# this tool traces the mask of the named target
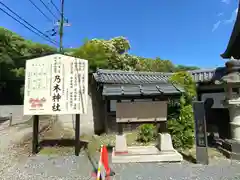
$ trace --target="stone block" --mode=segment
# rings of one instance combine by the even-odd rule
[[[125,135],[116,135],[116,139],[115,150],[116,153],[126,153],[128,152],[127,143]]]
[[[172,143],[171,135],[168,133],[159,133],[158,136],[158,140],[157,144],[158,142],[158,147],[160,151],[173,151],[174,149]]]

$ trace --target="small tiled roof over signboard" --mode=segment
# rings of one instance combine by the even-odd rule
[[[162,94],[167,95],[178,95],[185,91],[180,87],[176,85],[174,85],[168,82],[169,77],[171,73],[149,72],[142,72],[111,70],[105,70],[99,69],[96,73],[92,74],[97,82],[103,84],[103,90],[102,94],[106,96],[127,95],[131,96],[136,95],[158,95]]]

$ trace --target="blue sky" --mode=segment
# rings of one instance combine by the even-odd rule
[[[129,39],[131,46],[130,54],[153,58],[158,57],[171,60],[174,64],[195,65],[204,68],[214,67],[223,65],[224,61],[219,55],[224,52],[226,47],[235,21],[238,2],[237,0],[201,0],[197,1],[187,0],[180,1],[172,0],[123,0],[119,1],[109,0],[65,0],[65,15],[73,26],[65,28],[64,43],[64,47],[76,47],[80,46],[85,38],[101,38],[108,39],[117,36],[124,36]],[[3,2],[37,28],[44,32],[53,28],[53,23],[48,21],[32,5],[28,0],[0,0]],[[28,39],[46,44],[46,42],[4,14],[0,11],[1,20],[0,25],[5,27],[19,34]],[[39,0],[33,0],[46,14],[47,10],[41,4]],[[50,0],[42,0],[47,3],[54,12],[54,7],[50,5]],[[52,0],[59,6],[61,0]],[[53,19],[50,14],[48,16]]]

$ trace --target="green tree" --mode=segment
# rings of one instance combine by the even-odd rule
[[[156,59],[146,58],[139,57],[139,60],[137,65],[136,68],[139,71],[144,71],[161,72],[174,72],[175,68],[174,64],[169,60],[163,60],[158,57]]]
[[[196,96],[196,90],[195,83],[192,78],[190,74],[184,71],[180,72],[174,73],[170,79],[171,82],[175,84],[179,85],[183,87],[185,91],[180,99],[180,108],[179,113],[176,118],[171,118],[173,119],[168,120],[168,129],[172,137],[174,147],[180,149],[185,149],[190,148],[193,146],[194,142],[194,119],[193,115],[192,102]]]
[[[130,55],[127,53],[130,48],[130,45],[127,39],[123,37],[117,37],[109,40],[99,39],[94,39],[87,41],[80,47],[76,49],[71,53],[73,56],[81,58],[86,59],[89,61],[89,66],[90,70],[94,71],[98,68],[118,69],[123,70],[135,70],[136,65],[138,61],[138,57]]]
[[[6,85],[6,81],[12,80],[15,79],[24,79],[25,71],[25,64],[26,60],[38,57],[47,54],[51,54],[57,52],[57,49],[48,45],[37,43],[27,40],[26,40],[17,34],[13,32],[2,27],[0,27],[0,91],[4,88],[8,88]],[[19,93],[23,93],[23,87],[17,87],[22,91]]]
[[[106,50],[102,44],[103,43],[101,43],[94,41],[87,41],[80,47],[73,50],[71,54],[76,57],[77,57],[88,60],[90,70],[92,71],[96,71],[97,68],[107,68],[107,59],[110,58],[111,54],[108,52]]]
[[[175,71],[177,72],[182,71],[188,71],[200,69],[198,68],[200,67],[192,66],[178,65],[175,67]]]
[[[26,40],[17,34],[13,32],[2,27],[0,27],[0,79],[4,78],[5,79],[11,78],[12,74],[13,73],[18,76],[24,75],[24,73],[23,69],[25,66],[25,61],[34,57],[38,57],[43,55],[52,53],[57,52],[56,48],[52,47],[48,45],[37,43],[31,42],[33,41]]]

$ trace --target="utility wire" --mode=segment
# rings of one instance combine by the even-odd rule
[[[56,10],[56,12],[57,10],[60,15],[61,13],[59,9],[53,1],[54,0],[52,0],[50,1],[53,6]]]
[[[0,2],[1,6],[2,5],[12,13],[24,22],[39,33],[43,35],[43,36],[47,38],[51,41],[57,43],[57,41],[50,39],[48,35],[45,34],[35,27],[28,22],[16,13],[12,10],[6,5],[4,3]]]
[[[22,25],[29,30],[38,36],[44,39],[49,42],[50,42],[55,45],[59,45],[58,44],[49,38],[45,37],[47,36],[42,36],[35,31],[34,31],[27,26],[16,18],[14,17],[6,11],[4,9],[0,8],[0,10],[10,17],[16,21],[20,24]]]
[[[31,0],[27,0],[42,14],[49,22],[53,22],[52,21],[39,7]]]
[[[61,15],[61,13],[59,9],[55,3],[54,4],[53,0],[50,1],[50,2],[59,14]],[[67,21],[67,20],[64,16],[64,20]]]
[[[57,21],[58,19],[58,18],[51,10],[43,1],[44,0],[40,0],[40,1],[44,6],[51,14]]]

